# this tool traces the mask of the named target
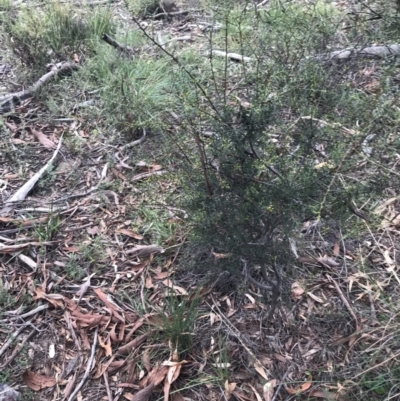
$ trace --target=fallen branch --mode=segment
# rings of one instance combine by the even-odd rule
[[[58,63],[50,66],[51,70],[40,78],[38,81],[28,88],[24,90],[18,92],[10,93],[0,96],[0,102],[5,102],[0,105],[0,113],[5,113],[11,110],[13,104],[17,104],[33,96],[33,92],[34,93],[52,78],[58,74],[79,69],[81,67],[75,63]]]
[[[26,327],[28,324],[32,322],[32,318],[29,322],[20,326],[17,331],[10,335],[9,339],[4,343],[0,350],[0,359],[11,344],[13,344],[15,340],[21,333]]]
[[[354,312],[350,305],[349,301],[347,300],[342,291],[337,283],[331,276],[327,275],[328,280],[333,284],[339,296],[349,312],[351,316],[352,316],[356,326],[356,332],[358,332],[362,329],[358,321],[357,317]]]
[[[41,170],[35,174],[12,196],[5,202],[5,206],[0,211],[0,215],[8,214],[12,209],[12,204],[16,202],[24,200],[28,194],[32,189],[37,182],[47,170],[57,155],[61,146],[62,142],[62,138],[61,136],[57,147],[51,158]]]
[[[73,392],[68,399],[68,401],[72,401],[78,393],[84,384],[88,376],[92,366],[95,354],[96,346],[97,344],[98,328],[96,327],[94,338],[91,351],[91,355],[88,361],[86,369],[83,377],[80,383],[78,384]]]
[[[281,294],[282,280],[281,275],[277,268],[275,264],[273,264],[273,269],[276,277],[276,281],[271,280],[267,277],[266,268],[261,268],[262,277],[269,285],[269,287],[257,281],[251,277],[247,269],[247,260],[241,259],[244,265],[243,272],[245,279],[249,281],[263,292],[265,297],[267,292],[271,292],[271,298],[270,309],[266,316],[262,319],[267,322],[272,316],[276,308],[279,298]]]
[[[336,51],[329,53],[317,55],[318,56],[306,57],[309,59],[315,59],[321,61],[340,60],[344,60],[356,57],[373,58],[383,58],[389,56],[400,56],[400,44],[394,44],[392,45],[388,45],[374,46],[362,48],[346,49]],[[213,50],[205,53],[206,56],[214,55],[220,57],[224,57],[236,62],[252,62],[256,61],[254,58],[248,57],[235,53],[229,53],[219,50]]]
[[[160,246],[156,245],[137,245],[137,246],[131,249],[126,250],[125,253],[128,255],[133,255],[137,257],[142,257],[150,255],[150,254],[163,253],[165,252],[164,248]]]
[[[15,358],[21,351],[27,342],[36,332],[36,330],[34,329],[23,339],[21,343],[17,345],[11,355],[6,362],[2,365],[0,365],[0,369],[3,369],[7,367]]]
[[[220,57],[224,57],[237,62],[251,62],[256,60],[254,58],[248,57],[235,53],[228,53],[224,51],[218,50],[213,50],[205,53],[206,56],[212,56],[212,55]]]
[[[336,51],[329,53],[319,55],[315,56],[316,59],[325,61],[332,60],[349,59],[353,57],[374,57],[381,58],[386,57],[391,55],[398,56],[400,55],[400,44],[394,44],[392,45],[388,45],[374,46],[362,48],[346,49]]]
[[[180,10],[182,11],[168,12],[162,12],[157,14],[152,17],[155,19],[157,19],[164,16],[170,16],[185,15],[189,14],[189,11],[187,10]]]
[[[113,38],[107,34],[105,34],[102,36],[102,40],[103,40],[110,45],[119,50],[131,56],[135,51],[136,50],[131,47],[120,43]]]
[[[142,137],[121,147],[120,150],[121,151],[128,149],[129,149],[144,142],[146,138],[146,133],[145,129],[143,129],[143,133]]]

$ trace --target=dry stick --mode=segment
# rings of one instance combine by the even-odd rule
[[[211,294],[211,298],[215,307],[216,307],[218,311],[220,316],[227,326],[230,327],[234,335],[239,341],[244,348],[254,360],[256,362],[261,366],[263,366],[263,365],[260,361],[255,355],[246,345],[243,341],[241,337],[240,333],[236,328],[229,320],[220,309],[214,299],[212,295]]]
[[[112,394],[109,385],[108,376],[107,372],[104,372],[103,374],[103,378],[105,383],[107,394],[109,401],[113,401]]]
[[[0,350],[0,359],[2,356],[8,348],[13,342],[21,333],[26,327],[26,325],[32,322],[32,318],[27,324],[21,326],[17,331],[12,334],[11,335],[8,340],[4,343]]]
[[[89,374],[94,359],[97,342],[98,331],[98,327],[96,327],[94,338],[91,351],[91,355],[87,365],[85,373],[81,381],[70,396],[68,400],[68,401],[72,401],[74,398],[78,393],[84,384]]]
[[[57,155],[60,149],[62,142],[62,136],[59,141],[58,145],[51,158],[37,173],[33,176],[13,195],[5,202],[5,206],[0,210],[0,215],[9,213],[12,209],[12,204],[25,199],[27,195],[41,177],[49,167]]]
[[[143,129],[143,133],[142,137],[137,140],[136,140],[121,147],[120,150],[121,151],[128,149],[140,144],[145,141],[146,137],[146,133],[145,129]]]
[[[51,70],[40,78],[39,80],[30,87],[24,90],[18,92],[10,93],[0,96],[0,102],[9,100],[13,98],[18,98],[30,96],[54,76],[60,73],[73,70],[77,70],[81,67],[75,63],[60,63],[53,66]]]
[[[376,365],[372,366],[364,371],[359,373],[353,377],[352,376],[352,381],[358,377],[367,373],[370,371],[375,369],[383,365],[393,359],[400,356],[400,351],[388,358],[382,362]]]
[[[195,129],[194,131],[194,135],[199,154],[201,164],[203,172],[205,183],[206,189],[208,196],[212,197],[213,193],[213,189],[209,180],[208,174],[206,166],[204,150],[202,147],[201,141],[200,140],[199,135]]]
[[[44,310],[48,309],[48,305],[46,304],[44,305],[42,305],[32,310],[21,315],[10,316],[10,318],[14,318],[13,317],[20,319],[23,319],[31,316]],[[4,320],[0,320],[0,323],[4,323],[8,321],[8,319],[2,319]]]
[[[229,59],[233,61],[240,62],[248,62],[255,61],[255,59],[236,53],[231,53],[219,50],[212,50],[204,53],[205,56],[212,56],[212,55]]]
[[[168,12],[164,12],[157,14],[153,16],[154,19],[159,18],[163,16],[172,16],[181,15],[185,15],[189,14],[189,11],[187,10],[180,10],[182,11]]]
[[[2,365],[0,365],[0,369],[3,369],[12,362],[19,353],[23,348],[26,343],[36,332],[36,330],[34,329],[25,337],[18,347],[16,347],[11,355],[8,359],[6,363]]]
[[[285,373],[281,379],[278,387],[271,401],[275,401],[282,387],[287,376],[289,372],[289,369],[287,369]]]
[[[356,316],[348,301],[341,290],[339,286],[333,278],[329,275],[327,275],[328,280],[333,283],[340,297],[348,310],[353,318],[356,324],[356,331],[357,333],[360,329],[357,317]]]
[[[120,43],[113,38],[107,34],[105,34],[102,36],[102,40],[114,47],[130,55],[135,51],[132,47]]]

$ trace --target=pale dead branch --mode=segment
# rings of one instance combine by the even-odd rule
[[[5,94],[0,97],[0,102],[4,102],[0,106],[0,113],[4,113],[10,111],[12,107],[12,103],[14,102],[18,103],[31,97],[34,93],[51,79],[56,76],[63,73],[71,71],[77,70],[81,67],[75,63],[58,63],[50,66],[50,71],[42,76],[40,79],[27,89],[21,91]]]
[[[16,202],[24,200],[28,194],[43,175],[47,170],[56,157],[61,147],[62,141],[62,136],[59,141],[58,145],[50,160],[46,163],[47,164],[43,167],[35,174],[12,196],[5,202],[5,206],[0,211],[0,215],[4,215],[9,213],[12,209],[12,204]]]
[[[68,399],[68,401],[72,401],[78,393],[84,384],[89,375],[90,370],[91,370],[95,354],[96,347],[97,343],[98,329],[97,326],[94,335],[90,358],[89,358],[86,369],[84,375],[82,379]]]

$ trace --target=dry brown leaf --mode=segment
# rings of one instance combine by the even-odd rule
[[[237,383],[229,383],[227,379],[224,385],[225,389],[225,395],[227,399],[230,399],[231,396],[233,391],[235,390]]]
[[[263,387],[263,395],[264,401],[271,401],[274,393],[274,388],[275,388],[277,384],[277,380],[275,379],[268,381]]]
[[[146,340],[150,333],[151,332],[147,332],[131,341],[123,346],[122,346],[117,350],[116,355],[120,355],[122,356],[127,355],[133,350],[138,347]]]
[[[154,384],[155,387],[159,385],[162,381],[163,382],[169,370],[169,366],[162,366],[158,365],[145,377],[140,381],[140,385],[142,386],[146,386],[150,383]]]
[[[258,360],[257,359],[254,363],[255,370],[266,380],[269,381],[268,375],[267,374],[264,368]]]
[[[262,401],[262,397],[261,396],[253,386],[249,384],[249,385],[253,391],[256,397],[257,401]]]
[[[26,370],[23,374],[22,378],[23,378],[24,383],[31,389],[35,391],[40,391],[40,390],[45,388],[52,387],[56,384],[56,381],[54,377],[50,377],[38,374],[34,372]]]
[[[63,393],[64,399],[67,399],[72,392],[75,385],[77,373],[76,371],[75,373],[69,380],[65,388],[64,389]]]
[[[341,265],[334,260],[334,259],[327,256],[322,256],[324,257],[319,257],[318,256],[317,261],[324,265],[328,266],[329,267],[337,267]]]
[[[153,382],[152,384],[151,382],[148,386],[136,393],[132,400],[133,401],[148,401],[153,392],[154,386]]]
[[[127,360],[120,360],[118,361],[112,360],[110,364],[109,363],[106,370],[108,374],[113,374],[123,367],[126,363]]]
[[[338,256],[340,252],[340,246],[338,241],[336,241],[334,245],[333,251],[333,255],[336,256]]]
[[[158,272],[153,278],[157,280],[165,279],[166,278],[172,274],[172,272],[170,271],[166,271],[164,272]]]
[[[304,289],[302,288],[298,282],[294,282],[291,287],[291,291],[292,299],[297,300],[301,299],[304,293]]]
[[[11,130],[12,134],[15,134],[17,132],[18,128],[13,122],[5,121],[4,120],[4,124]]]
[[[244,295],[249,299],[252,304],[255,304],[255,300],[254,297],[249,294],[245,293]]]
[[[128,342],[136,330],[142,326],[146,318],[147,319],[154,314],[148,314],[143,317],[137,320],[132,328],[125,337],[123,341]]]
[[[307,295],[317,302],[320,303],[324,303],[324,301],[319,297],[315,295],[311,292],[309,292],[311,291],[307,292]]]
[[[54,149],[57,147],[56,144],[49,139],[48,139],[46,135],[45,135],[41,132],[34,129],[35,128],[30,128],[31,133],[36,137],[36,138],[45,148],[50,149]]]
[[[277,353],[274,353],[274,357],[279,361],[283,363],[286,363],[287,361],[285,357]]]
[[[94,288],[93,291],[96,295],[109,309],[113,316],[114,316],[123,323],[126,320],[118,313],[117,309],[117,306],[108,299],[107,295],[103,292],[102,292],[100,288]]]
[[[110,338],[108,338],[104,343],[100,335],[98,335],[98,338],[99,344],[105,351],[105,355],[108,357],[112,356],[112,350]]]
[[[212,252],[213,256],[217,259],[225,259],[230,257],[232,255],[229,253],[218,253]]]
[[[188,295],[188,292],[182,287],[177,286],[173,284],[171,280],[167,279],[162,282],[165,286],[166,286],[172,289],[177,293],[180,295]]]
[[[150,276],[149,276],[147,277],[146,278],[145,283],[145,287],[146,289],[150,289],[154,287],[154,284],[153,286],[152,280]]]
[[[313,377],[309,376],[309,380],[296,388],[292,388],[285,386],[286,391],[290,394],[293,395],[300,394],[306,391],[311,387],[312,383],[312,378]]]
[[[142,240],[143,238],[142,236],[135,232],[129,229],[119,229],[115,232],[118,233],[123,234],[127,236],[138,240]]]
[[[142,357],[142,362],[145,369],[149,372],[151,371],[150,354],[150,350],[148,349],[146,349],[143,354]]]
[[[38,242],[29,242],[27,243],[15,245],[5,245],[1,243],[0,244],[0,254],[4,254],[13,253],[17,252],[23,249],[35,246],[51,245],[53,243],[51,242],[44,242],[41,244]]]
[[[168,401],[169,400],[169,396],[171,384],[167,379],[168,378],[165,378],[164,383],[163,389],[164,395],[164,401]]]
[[[139,257],[143,257],[158,253],[163,253],[166,251],[161,246],[155,245],[138,245],[133,248],[127,250],[124,252],[128,255],[133,255]]]

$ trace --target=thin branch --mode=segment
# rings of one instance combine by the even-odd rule
[[[32,96],[34,92],[35,92],[52,78],[58,74],[79,69],[81,67],[75,63],[59,63],[51,66],[51,70],[40,78],[40,79],[27,89],[17,92],[10,93],[0,96],[0,102],[4,102],[0,107],[0,112],[4,113],[8,111],[10,101],[19,101],[27,99]]]
[[[135,51],[136,50],[127,45],[123,44],[120,43],[107,34],[105,34],[102,36],[102,40],[103,40],[107,43],[115,48],[124,52],[131,56]]]
[[[94,338],[91,351],[91,355],[88,362],[85,373],[81,381],[76,387],[72,394],[70,396],[68,400],[68,401],[72,401],[78,393],[84,384],[88,376],[92,366],[95,354],[96,346],[97,345],[98,327],[96,327]]]

